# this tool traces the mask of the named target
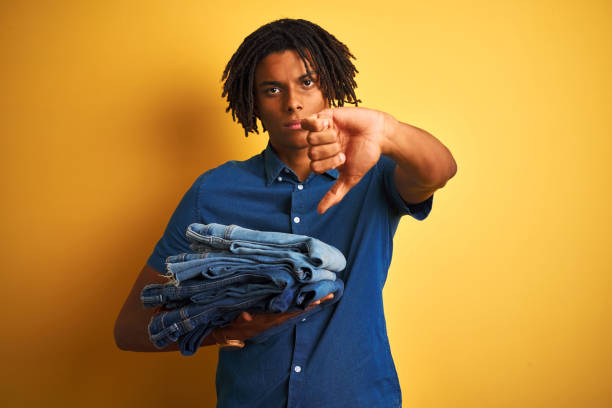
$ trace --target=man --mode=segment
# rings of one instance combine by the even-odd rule
[[[224,90],[233,118],[243,126],[245,133],[258,132],[257,118],[269,135],[269,144],[264,152],[244,162],[229,162],[200,176],[179,203],[162,237],[137,280],[117,320],[115,335],[119,347],[126,350],[157,351],[147,339],[146,326],[153,312],[141,308],[138,295],[145,284],[166,281],[160,276],[166,256],[189,251],[184,229],[192,222],[234,224],[257,230],[288,232],[315,237],[338,248],[347,258],[347,267],[338,275],[345,283],[344,295],[336,304],[321,298],[319,305],[299,315],[251,315],[244,313],[230,326],[218,330],[203,343],[244,344],[242,348],[220,348],[217,375],[218,407],[401,407],[400,388],[389,348],[381,296],[392,253],[392,239],[401,216],[407,214],[422,221],[431,209],[434,191],[442,187],[456,172],[456,163],[447,148],[426,131],[398,121],[386,113],[357,107],[345,108],[344,103],[356,104],[353,57],[346,46],[320,27],[307,21],[285,19],[266,24],[247,37],[229,62],[223,74]]]

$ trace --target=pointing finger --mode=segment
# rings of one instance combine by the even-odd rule
[[[320,132],[328,128],[330,123],[328,118],[318,118],[315,114],[304,119],[302,119],[301,123],[302,129],[304,129],[313,132]]]

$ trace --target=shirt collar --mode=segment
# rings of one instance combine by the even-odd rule
[[[294,173],[291,169],[281,161],[273,150],[269,141],[267,146],[263,153],[264,158],[264,162],[266,182],[266,186],[271,185],[278,176],[287,169],[287,172]],[[338,169],[331,169],[322,174],[325,174],[333,179],[337,179],[339,175]]]

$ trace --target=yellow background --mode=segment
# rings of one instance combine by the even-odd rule
[[[379,1],[237,2],[93,1],[54,2],[3,2],[0,6],[0,117],[2,189],[2,296],[0,396],[1,406],[127,407],[214,406],[215,350],[203,349],[189,359],[173,353],[140,354],[118,351],[111,330],[120,307],[182,194],[200,173],[229,159],[244,159],[263,150],[266,135],[243,137],[242,129],[232,122],[220,94],[220,77],[226,62],[245,36],[262,24],[282,16],[314,20],[349,45],[357,58],[359,95],[364,106],[385,110],[402,120],[430,131],[451,149],[458,164],[458,175],[436,194],[433,211],[425,222],[404,218],[395,238],[395,255],[385,291],[386,313],[392,350],[400,378],[405,407],[612,407],[612,321],[610,241],[611,176],[612,3],[608,1]]]

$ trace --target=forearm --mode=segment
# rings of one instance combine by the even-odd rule
[[[154,313],[152,309],[145,309],[141,306],[135,310],[125,310],[127,303],[125,304],[117,320],[115,326],[114,335],[117,346],[122,350],[128,351],[151,352],[174,351],[178,350],[176,343],[171,344],[163,349],[159,349],[153,345],[148,336],[147,327],[150,320]]]
[[[145,285],[156,283],[164,283],[168,281],[150,266],[145,266],[138,277],[117,318],[114,330],[115,342],[120,349],[128,351],[153,352],[174,351],[178,350],[178,343],[173,343],[163,349],[159,349],[150,341],[147,328],[151,319],[158,310],[145,308],[141,303],[140,294]],[[257,314],[253,316],[244,313],[232,323],[224,327],[215,329],[211,334],[204,338],[200,346],[205,346],[225,343],[228,340],[245,340],[280,323],[303,312]],[[308,308],[314,307],[323,301],[333,298],[333,293],[314,302]]]
[[[163,349],[159,349],[154,346],[149,339],[147,327],[152,317],[156,312],[157,309],[145,308],[142,304],[140,298],[140,294],[142,290],[147,284],[160,283],[167,281],[164,277],[160,275],[153,269],[145,265],[133,286],[117,318],[114,329],[115,342],[120,349],[128,351],[156,352],[177,350],[175,343]]]
[[[398,121],[390,115],[386,114],[384,135],[381,145],[381,152],[394,160],[397,164],[395,179],[396,185],[401,195],[406,201],[411,202],[408,198],[419,196],[423,197],[444,186],[448,180],[454,176],[457,170],[457,165],[450,151],[436,138],[426,131],[411,125]]]
[[[128,351],[153,352],[175,351],[179,348],[176,342],[162,349],[159,349],[150,341],[147,328],[151,319],[158,309],[145,308],[140,301],[140,294],[142,290],[147,284],[158,283],[165,283],[167,280],[152,268],[145,266],[138,277],[132,288],[130,293],[123,306],[116,321],[114,329],[114,335],[116,344],[120,349]],[[216,344],[211,335],[203,340],[202,345]]]

